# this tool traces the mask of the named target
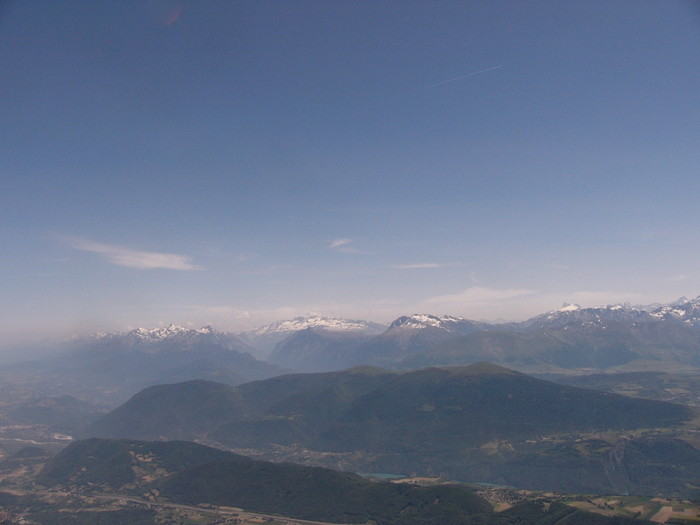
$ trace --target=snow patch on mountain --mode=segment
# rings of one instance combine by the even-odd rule
[[[591,329],[596,327],[604,329],[610,322],[647,322],[653,320],[645,310],[632,306],[628,303],[617,304],[584,308],[577,305],[565,304],[560,308],[532,318],[522,324],[526,328],[541,328],[554,329],[574,326]]]
[[[445,330],[449,330],[457,324],[469,321],[462,318],[445,315],[441,316],[429,314],[412,314],[414,315],[400,317],[391,323],[390,329],[400,328],[409,329],[413,329],[436,328]]]
[[[377,333],[384,329],[383,325],[360,320],[352,320],[319,316],[314,316],[310,317],[297,317],[290,320],[280,321],[251,330],[243,333],[249,336],[261,336],[282,333],[290,333],[310,328],[314,328],[332,331],[371,333]]]
[[[140,327],[127,331],[95,334],[91,336],[73,339],[68,343],[72,348],[115,349],[145,351],[152,353],[158,352],[164,349],[178,349],[182,351],[195,350],[203,345],[213,345],[224,349],[250,353],[254,350],[233,334],[220,332],[209,326],[193,329],[174,324],[155,328]]]
[[[655,319],[667,321],[677,321],[694,326],[700,326],[700,296],[691,300],[682,298],[672,303],[660,307],[649,313]]]
[[[555,311],[558,312],[567,312],[580,310],[581,308],[579,305],[575,304],[565,303],[562,307]]]
[[[353,320],[315,315],[308,317],[298,317],[288,320],[280,321],[251,330],[237,334],[244,342],[255,348],[257,357],[266,358],[271,354],[278,343],[298,332],[304,331],[309,329],[328,332],[336,332],[346,334],[369,335],[377,335],[383,332],[386,327],[380,324],[361,320]]]
[[[210,326],[206,326],[198,329],[191,329],[179,325],[171,324],[169,326],[150,329],[144,328],[137,328],[128,332],[124,332],[114,335],[139,339],[145,342],[155,342],[175,337],[202,335],[209,335],[219,333]]]

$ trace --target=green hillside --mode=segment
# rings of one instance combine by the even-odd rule
[[[631,430],[676,428],[694,414],[689,407],[554,384],[484,362],[465,367],[436,368],[400,373],[363,368],[331,373],[288,375],[235,387],[201,381],[155,387],[143,391],[91,427],[91,436],[139,439],[195,439],[257,454],[262,458],[297,462],[359,472],[383,472],[424,475],[506,484],[553,491],[565,482],[569,490],[641,491],[646,494],[654,488],[647,476],[620,475],[614,450],[618,443],[643,439],[628,435]],[[656,477],[669,479],[658,485],[663,493],[686,494],[699,479],[691,470],[667,470]],[[675,465],[684,460],[700,466],[698,450],[670,446],[655,461]],[[625,456],[625,469],[643,463],[656,447],[641,447],[639,457]],[[595,454],[576,442],[586,443],[592,439],[603,439]],[[674,439],[652,433],[646,436],[650,440]],[[528,462],[530,456],[547,459]]]
[[[416,449],[475,446],[495,438],[508,439],[564,432],[673,426],[692,416],[689,409],[676,405],[559,385],[485,363],[478,363],[467,367],[425,369],[400,374],[361,369],[330,373],[288,375],[235,387],[203,381],[157,386],[144,390],[91,426],[89,435],[105,437],[189,439],[210,436],[230,446],[297,443],[330,451],[370,450],[393,451]]]
[[[160,501],[194,505],[220,505],[243,508],[248,511],[305,519],[341,523],[374,523],[378,525],[459,525],[480,524],[506,525],[525,524],[538,525],[575,523],[583,525],[606,525],[643,523],[631,519],[603,517],[554,503],[548,508],[541,504],[520,505],[502,513],[495,513],[488,502],[465,487],[457,484],[444,484],[425,487],[411,484],[370,481],[354,474],[338,472],[329,469],[258,461],[193,443],[90,439],[74,443],[48,462],[37,481],[57,489],[81,492],[132,495],[149,494],[153,503]],[[39,511],[35,516],[47,520],[40,523],[70,523],[69,518],[106,523],[110,518],[129,519],[129,512],[141,523],[157,523],[159,519],[151,513],[130,510],[95,513],[88,510],[69,513]],[[23,499],[24,510],[31,509],[31,502]],[[11,507],[21,502],[8,499]]]
[[[231,453],[194,443],[178,441],[163,442],[155,441],[149,442],[125,440],[107,440],[94,438],[73,443],[48,461],[36,480],[44,486],[65,485],[99,485],[113,489],[121,489],[128,485],[133,487],[144,484],[144,480],[157,476],[161,477],[170,473],[177,472],[189,467],[208,462],[230,460],[237,456]]]
[[[359,398],[318,436],[318,448],[337,451],[364,450],[387,452],[408,452],[450,450],[458,452],[467,447],[475,447],[494,439],[520,439],[547,434],[609,429],[623,429],[656,426],[670,426],[680,423],[690,413],[687,409],[677,406],[557,385],[492,365],[482,363],[463,368],[429,369],[398,375],[375,390]]]

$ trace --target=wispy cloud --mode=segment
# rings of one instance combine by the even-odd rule
[[[446,303],[468,305],[476,305],[517,298],[537,294],[538,292],[528,289],[495,289],[484,287],[475,286],[467,289],[460,293],[435,297],[427,299],[425,303],[432,304],[441,304]]]
[[[348,238],[340,238],[332,240],[329,244],[328,248],[334,251],[341,253],[365,253],[355,248],[352,244],[354,242]]]
[[[184,271],[197,270],[202,270],[203,267],[193,264],[189,256],[168,253],[141,251],[118,246],[99,243],[84,239],[68,238],[67,242],[73,249],[98,254],[112,264],[125,267],[144,270],[157,269],[167,269]]]
[[[328,248],[334,249],[349,245],[352,241],[350,239],[346,238],[341,238],[333,240],[330,244]]]
[[[457,263],[438,263],[429,262],[425,263],[421,263],[401,265],[396,265],[391,268],[398,269],[426,269],[441,268],[453,266],[457,266]]]

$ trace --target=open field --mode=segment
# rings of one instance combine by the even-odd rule
[[[566,495],[517,490],[505,487],[487,487],[479,490],[479,494],[488,499],[497,510],[504,510],[517,503],[524,500],[540,500],[548,502],[558,501],[583,510],[609,516],[618,516],[648,520],[658,523],[667,523],[700,524],[700,502],[673,499],[615,495]]]
[[[65,519],[72,516],[76,523],[83,523],[88,516],[95,517],[97,512],[119,516],[129,515],[134,519],[147,517],[156,519],[165,523],[175,523],[181,525],[211,525],[218,524],[257,525],[263,523],[269,525],[343,525],[316,521],[304,520],[247,511],[238,508],[210,505],[186,505],[129,496],[104,494],[96,495],[76,494],[58,491],[14,491],[5,493],[18,497],[28,497],[34,500],[33,504],[44,509],[38,519],[44,520],[47,515],[59,512]],[[24,524],[42,523],[40,521],[33,521],[33,516],[24,516]],[[0,492],[0,498],[4,493]]]

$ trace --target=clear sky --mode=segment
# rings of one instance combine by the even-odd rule
[[[126,0],[102,1],[34,0],[0,2],[0,342],[47,335],[176,323],[235,330],[308,313],[382,321],[417,312],[458,315],[474,319],[523,319],[571,301],[583,305],[662,302],[700,295],[700,10],[696,2],[644,0],[529,1],[335,0],[304,1]]]

